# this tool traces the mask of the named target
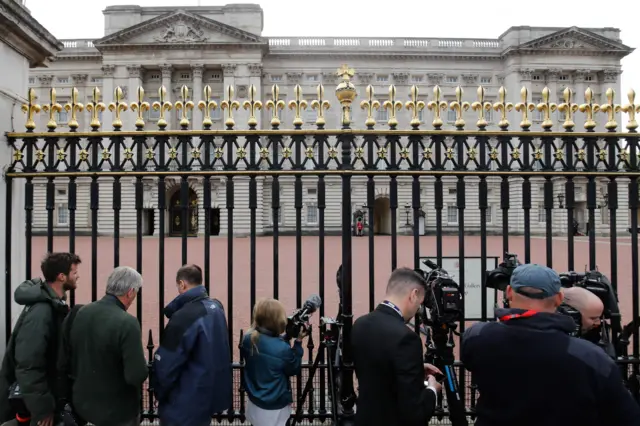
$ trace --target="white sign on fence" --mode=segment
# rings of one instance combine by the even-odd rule
[[[482,305],[481,276],[485,273],[481,269],[481,257],[466,257],[464,260],[464,284],[465,318],[468,320],[479,320],[482,316]],[[448,272],[454,281],[460,284],[460,263],[458,257],[443,257],[441,267]],[[487,306],[486,310],[488,320],[494,317],[494,309],[496,301],[495,290],[491,289],[486,289],[487,296],[486,300]],[[498,264],[498,257],[486,257],[486,266],[487,270],[492,270],[496,268]],[[431,271],[422,261],[429,259],[437,264],[437,258],[433,257],[420,257],[420,268],[426,271]]]

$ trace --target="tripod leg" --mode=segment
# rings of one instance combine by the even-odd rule
[[[300,397],[297,402],[296,411],[295,415],[292,420],[290,417],[288,424],[291,426],[295,426],[297,422],[301,419],[302,415],[303,407],[305,400],[313,385],[313,379],[317,370],[320,360],[320,355],[327,345],[322,341],[317,355],[311,368],[309,372],[309,375],[301,396]]]
[[[330,397],[331,403],[332,417],[334,422],[334,426],[338,426],[338,405],[336,396],[336,392],[334,379],[335,375],[333,358],[329,352],[328,361],[328,379],[330,387]]]
[[[452,426],[468,426],[464,401],[462,401],[458,388],[458,383],[456,374],[453,365],[445,365],[443,364],[441,369],[445,375],[445,382],[443,386],[445,390],[450,417]]]

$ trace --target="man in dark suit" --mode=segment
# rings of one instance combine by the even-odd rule
[[[372,312],[357,319],[353,326],[351,342],[356,375],[359,383],[359,395],[357,403],[356,426],[423,426],[427,425],[434,411],[441,386],[431,374],[441,373],[435,367],[423,363],[422,342],[419,336],[405,324],[415,316],[423,301],[426,290],[424,281],[415,271],[405,268],[399,268],[392,273],[387,286],[385,300]],[[425,386],[425,377],[429,384]]]

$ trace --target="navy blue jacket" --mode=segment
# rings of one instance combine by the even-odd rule
[[[154,358],[153,386],[159,403],[159,416],[162,422],[168,426],[191,426],[208,425],[213,415],[232,407],[232,369],[227,324],[223,307],[220,302],[209,298],[204,287],[200,286],[189,290],[176,298],[165,308],[165,316],[170,319],[163,333],[163,338]]]
[[[502,322],[478,323],[466,330],[461,344],[461,360],[472,373],[480,395],[477,404],[477,415],[476,426],[636,426],[640,425],[640,408],[624,385],[619,369],[611,358],[599,347],[588,341],[568,336],[575,326],[572,319],[561,314],[538,313],[530,317],[521,317]],[[495,312],[498,317],[525,312],[519,309],[499,309]]]
[[[266,410],[275,410],[283,408],[292,402],[292,398],[289,377],[300,373],[303,354],[302,343],[296,340],[292,346],[279,337],[272,337],[261,333],[256,344],[257,348],[252,351],[250,339],[252,332],[248,332],[244,337],[241,347],[241,352],[246,364],[244,370],[245,389],[250,400],[257,406]]]

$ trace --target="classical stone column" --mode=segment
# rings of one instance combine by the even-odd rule
[[[192,64],[193,86],[193,90],[191,94],[191,98],[195,105],[192,116],[193,118],[192,129],[200,129],[202,126],[203,114],[197,107],[199,101],[204,99],[203,88],[203,80],[204,64]]]
[[[222,64],[223,74],[223,93],[220,101],[226,99],[226,92],[228,87],[231,86],[233,87],[235,92],[234,99],[236,98],[237,92],[235,77],[237,66],[237,64]],[[224,126],[226,112],[223,112],[223,121],[222,125]],[[234,117],[237,116],[235,109],[234,111]]]
[[[142,86],[142,76],[143,70],[141,66],[136,64],[127,65],[128,76],[129,75],[127,99],[129,105],[138,102],[138,88]],[[128,130],[132,130],[135,128],[135,124],[137,113],[132,112],[126,115],[123,128]],[[148,103],[148,94],[145,92],[145,99]]]
[[[165,101],[169,102],[173,102],[172,97],[172,85],[171,87],[172,79],[172,65],[168,64],[164,64],[160,66],[162,74],[162,84],[166,90],[166,97]],[[175,129],[174,123],[176,122],[173,118],[175,115],[175,111],[172,107],[171,111],[165,113],[165,116],[168,123],[168,129]]]
[[[103,76],[102,97],[102,101],[106,106],[113,101],[115,88],[114,83],[115,65],[109,64],[105,64],[102,66]]]
[[[78,92],[78,98],[81,103],[85,103],[88,96],[90,96],[90,92],[87,88],[88,74],[72,74],[71,77],[73,82],[73,86],[77,88]],[[79,119],[83,116],[80,113],[78,119],[80,125],[79,130],[82,131],[86,131],[90,130],[89,124],[90,120]]]
[[[262,100],[262,87],[263,65],[255,63],[257,64],[248,64],[248,70],[250,75],[249,80],[249,86],[253,85],[256,89],[255,100]],[[262,111],[257,111],[255,115],[257,122],[256,128],[261,130],[262,126]]]

